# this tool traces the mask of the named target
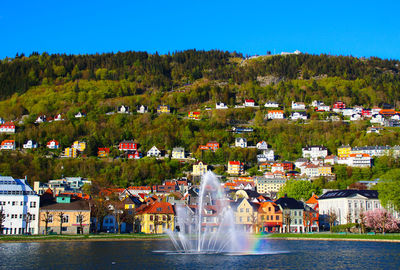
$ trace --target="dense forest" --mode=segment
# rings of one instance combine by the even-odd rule
[[[251,146],[263,139],[274,149],[280,160],[294,160],[301,156],[301,148],[306,145],[321,144],[327,146],[330,152],[336,155],[336,149],[344,143],[352,146],[375,145],[400,145],[400,134],[397,128],[387,128],[379,134],[366,134],[369,121],[345,122],[325,121],[330,113],[317,113],[309,109],[310,120],[306,122],[265,121],[267,109],[262,106],[268,99],[280,102],[287,114],[292,100],[308,103],[318,99],[330,105],[339,100],[345,101],[348,106],[361,105],[369,108],[384,103],[392,104],[398,109],[400,84],[399,61],[374,58],[364,59],[347,56],[315,55],[308,54],[264,56],[245,59],[242,54],[234,52],[189,50],[165,55],[136,52],[114,53],[91,55],[55,55],[32,53],[29,57],[19,54],[13,59],[5,58],[0,63],[0,118],[17,123],[17,133],[10,135],[0,134],[0,140],[15,139],[19,148],[28,139],[35,139],[42,147],[34,151],[0,152],[0,174],[21,177],[27,174],[30,179],[44,181],[62,176],[79,175],[104,181],[117,186],[140,184],[159,183],[166,178],[181,176],[192,169],[190,164],[183,164],[169,159],[162,161],[153,159],[131,160],[119,159],[119,152],[115,147],[121,140],[135,140],[143,154],[155,145],[160,149],[169,150],[178,146],[183,147],[195,157],[213,166],[216,172],[221,173],[228,160],[240,160],[245,162],[250,172],[256,173],[256,150],[231,148],[236,137],[246,137]],[[400,166],[397,160],[381,158],[375,161],[376,166],[368,170],[335,168],[339,180],[328,184],[321,178],[319,186],[343,186],[361,179],[373,179],[393,168]],[[77,159],[58,159],[60,152],[76,140],[87,142],[87,150]],[[242,104],[246,98],[253,98],[262,107],[224,110],[205,110],[206,106],[214,108],[216,102],[223,102],[231,106]],[[66,121],[37,124],[33,123],[39,115],[53,116],[61,112]],[[198,150],[198,146],[216,139],[222,146],[216,153]],[[110,159],[96,159],[97,147],[112,147]],[[231,133],[232,126],[252,126],[255,132],[245,134]],[[57,139],[61,145],[61,150],[51,151],[44,147],[50,139]],[[133,114],[108,114],[121,105],[129,105]],[[187,111],[201,110],[201,121],[187,120]],[[172,114],[157,114],[156,109],[159,104],[170,105]],[[148,105],[149,113],[143,114],[135,113],[138,105]],[[87,113],[87,117],[78,119],[73,116],[79,111]]]

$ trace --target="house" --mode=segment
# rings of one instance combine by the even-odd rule
[[[147,153],[147,157],[160,157],[161,155],[161,151],[155,146],[153,146]]]
[[[247,148],[247,139],[245,138],[235,138],[235,147],[246,148]]]
[[[12,122],[5,122],[4,124],[0,125],[0,133],[15,133],[15,124]]]
[[[188,113],[188,117],[189,119],[198,120],[200,119],[200,112],[198,111],[191,111]]]
[[[34,184],[34,190],[37,194],[41,195],[45,193],[47,189],[51,189],[54,194],[56,195],[64,193],[81,193],[82,189],[82,188],[85,184],[90,185],[91,185],[91,181],[80,177],[64,177],[66,178],[50,180],[46,183],[41,182],[39,181],[35,181]]]
[[[192,174],[195,176],[199,176],[203,175],[207,172],[208,168],[207,164],[206,164],[201,161],[199,161],[194,164],[193,165],[193,169]]]
[[[267,114],[267,119],[284,119],[284,111],[282,110],[269,110]]]
[[[333,211],[337,216],[336,220],[335,225],[346,224],[348,223],[348,219],[352,223],[360,223],[360,213],[371,210],[382,209],[377,190],[333,190],[325,193],[318,198],[319,208],[319,215],[323,218],[327,218]]]
[[[246,99],[244,103],[244,106],[247,107],[255,107],[255,101],[252,99]]]
[[[256,148],[259,150],[266,150],[268,149],[268,145],[265,141],[261,141],[256,144]]]
[[[16,149],[15,142],[14,140],[5,140],[1,142],[1,150],[14,150]]]
[[[264,106],[264,107],[269,108],[279,108],[279,103],[272,101],[267,101]]]
[[[379,114],[382,109],[378,107],[373,107],[371,110],[372,115],[374,115]]]
[[[23,148],[26,149],[33,149],[38,148],[38,143],[33,140],[28,140],[24,145],[23,143]]]
[[[159,105],[157,108],[157,113],[161,114],[162,113],[170,113],[170,106],[168,105]]]
[[[79,111],[78,113],[73,116],[76,118],[82,118],[86,116],[86,113]]]
[[[70,146],[80,152],[83,152],[86,148],[86,143],[84,142],[74,141],[72,146]]]
[[[140,107],[138,104],[137,109],[137,113],[139,113],[143,114],[148,112],[148,107],[144,105],[140,105]]]
[[[62,114],[58,114],[54,117],[54,121],[64,121],[63,116],[62,118]]]
[[[315,108],[315,111],[320,112],[329,112],[330,110],[330,106],[323,104],[318,106]]]
[[[91,209],[87,200],[75,199],[71,199],[70,196],[60,195],[55,199],[57,200],[40,207],[39,234],[46,234],[46,228],[47,230],[47,234],[51,233],[64,234],[88,234],[90,227],[90,219]]]
[[[305,202],[306,204],[306,205],[313,209],[316,212],[312,212],[312,214],[310,215],[308,224],[305,224],[307,228],[307,225],[311,229],[308,231],[319,231],[319,207],[318,198],[320,198],[316,195],[314,194]]]
[[[244,164],[242,162],[238,161],[229,161],[228,164],[228,169],[227,173],[230,174],[236,175],[240,175],[244,173]]]
[[[367,135],[369,133],[375,133],[379,134],[381,130],[382,132],[383,130],[383,128],[381,127],[376,127],[372,126],[372,127],[367,128],[367,133],[366,131]]]
[[[381,114],[383,116],[389,116],[387,117],[397,114],[397,112],[395,110],[391,109],[383,109],[381,110],[380,110],[379,114]]]
[[[258,222],[261,226],[261,232],[271,233],[276,232],[280,232],[282,227],[283,213],[281,206],[271,201],[267,201],[265,202],[261,202],[259,207],[258,210]]]
[[[322,146],[308,146],[303,148],[302,149],[302,154],[303,158],[309,158],[313,159],[324,158],[328,155],[328,150],[326,147]]]
[[[256,189],[258,193],[263,194],[267,194],[273,192],[279,192],[280,188],[286,183],[286,179],[281,177],[276,177],[272,174],[271,173],[271,177],[258,177],[256,183]]]
[[[59,142],[53,139],[54,140],[52,140],[48,142],[47,143],[46,147],[50,149],[58,149],[59,147]]]
[[[122,105],[117,108],[117,113],[125,114],[129,114],[130,113],[129,110],[130,110],[129,106]]]
[[[371,118],[372,116],[372,110],[370,109],[362,109],[362,112],[361,113],[363,117],[367,118]]]
[[[138,151],[132,151],[128,150],[127,153],[128,160],[129,159],[138,159],[142,158],[142,153]]]
[[[372,163],[372,159],[370,155],[368,154],[362,153],[359,153],[355,154],[350,154],[349,157],[349,166],[356,167],[365,167],[370,168]]]
[[[243,198],[234,203],[231,203],[231,207],[234,211],[235,219],[235,225],[244,231],[249,232],[258,232],[258,230],[257,217],[259,204],[256,204],[251,202],[245,198]]]
[[[338,102],[334,103],[333,107],[333,111],[338,112],[342,111],[341,110],[346,108],[346,104],[345,103],[341,101],[336,101]]]
[[[383,124],[385,120],[386,119],[382,116],[384,115],[379,114],[375,114],[374,116],[373,114],[370,120],[370,123],[376,124],[380,124],[383,125]]]
[[[148,234],[153,233],[165,233],[167,229],[173,231],[175,228],[175,212],[172,204],[158,200],[157,200],[152,203],[144,204],[137,208],[135,218],[140,224],[139,232]]]
[[[350,118],[350,121],[357,121],[362,120],[362,115],[358,113],[354,114],[352,114]]]
[[[173,147],[172,153],[172,157],[170,158],[175,159],[184,159],[186,158],[185,153],[185,151],[183,147],[175,147],[174,149]]]
[[[332,167],[328,165],[319,165],[318,168],[318,176],[331,176],[332,174]]]
[[[306,108],[305,104],[302,102],[298,102],[292,101],[292,105],[291,106],[292,110],[305,110]]]
[[[273,161],[275,160],[274,150],[272,149],[265,149],[267,150],[262,150],[262,154],[257,155],[257,160],[260,164],[260,162]]]
[[[306,205],[302,202],[286,196],[275,201],[276,204],[282,208],[282,216],[283,220],[282,222],[283,226],[282,231],[285,232],[293,232],[302,233],[306,231],[304,216],[310,212],[315,212],[314,210]]]
[[[200,145],[199,148],[201,150],[210,150],[214,151],[214,152],[218,150],[220,146],[218,142],[214,141],[210,141],[212,142],[209,142],[205,145]]]
[[[312,163],[309,163],[306,167],[305,165],[305,170],[304,170],[307,177],[311,178],[315,178],[320,176],[319,173],[319,166]]]
[[[359,147],[357,146],[353,148],[352,147],[351,154],[367,154],[371,156],[376,156],[376,157],[388,155],[390,154],[391,147],[386,145],[387,146],[381,146],[375,145],[377,146],[367,146]]]
[[[341,110],[342,115],[346,117],[351,117],[352,115],[357,113],[357,111],[352,108],[345,108]]]
[[[221,102],[220,103],[216,103],[216,109],[228,109],[227,105]]]
[[[330,155],[324,158],[324,164],[328,164],[333,165],[337,164],[338,159],[337,156],[333,155]]]
[[[312,107],[317,107],[323,105],[325,105],[323,101],[313,100],[311,104]]]
[[[39,208],[39,198],[28,184],[26,179],[15,179],[10,176],[0,176],[0,207],[3,211],[4,219],[0,228],[0,234],[9,235],[24,234],[28,233],[33,234],[38,234]]]
[[[292,119],[290,120],[295,120],[295,121],[300,119],[305,120],[307,120],[308,116],[307,118],[307,113],[305,112],[292,112],[290,118]]]
[[[126,140],[124,141],[123,141],[119,143],[119,148],[117,148],[121,151],[136,151],[137,149],[137,145],[134,141],[130,140]]]
[[[41,115],[39,116],[38,116],[34,123],[38,124],[41,123],[46,122],[46,115]]]
[[[237,134],[246,133],[250,133],[254,131],[254,129],[249,127],[232,127],[232,132],[236,133]]]
[[[350,145],[343,145],[337,148],[338,156],[339,158],[348,157],[349,157],[351,150],[351,149]]]
[[[108,157],[110,150],[110,148],[98,148],[98,157],[102,158],[107,157]]]
[[[75,158],[77,157],[78,153],[77,149],[72,147],[67,147],[69,148],[65,148],[64,151],[64,157]]]

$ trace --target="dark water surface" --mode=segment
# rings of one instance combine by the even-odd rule
[[[400,269],[400,244],[396,243],[337,241],[312,241],[272,240],[261,240],[254,251],[268,253],[261,255],[186,255],[171,253],[174,249],[170,241],[136,241],[72,242],[10,243],[0,244],[0,269],[314,269]]]

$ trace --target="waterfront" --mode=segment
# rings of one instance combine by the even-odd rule
[[[253,248],[253,254],[259,253],[260,255],[190,255],[174,254],[174,249],[170,241],[111,241],[85,242],[15,243],[0,243],[0,269],[141,269],[228,269],[356,269],[397,269],[400,264],[400,245],[396,243],[333,241],[307,241],[262,239]]]

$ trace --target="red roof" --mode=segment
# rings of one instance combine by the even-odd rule
[[[314,193],[310,199],[306,201],[306,204],[317,204],[318,202],[318,198],[320,198],[316,195]]]
[[[242,165],[244,164],[239,161],[229,161],[229,165]]]
[[[5,140],[3,141],[2,141],[1,145],[9,144],[13,144],[16,142],[13,140]]]
[[[255,101],[252,99],[246,99],[245,102],[250,102],[254,103]]]
[[[149,205],[142,205],[142,206],[138,208],[138,214],[174,214],[173,205],[167,202],[161,202],[155,201],[155,202]]]

